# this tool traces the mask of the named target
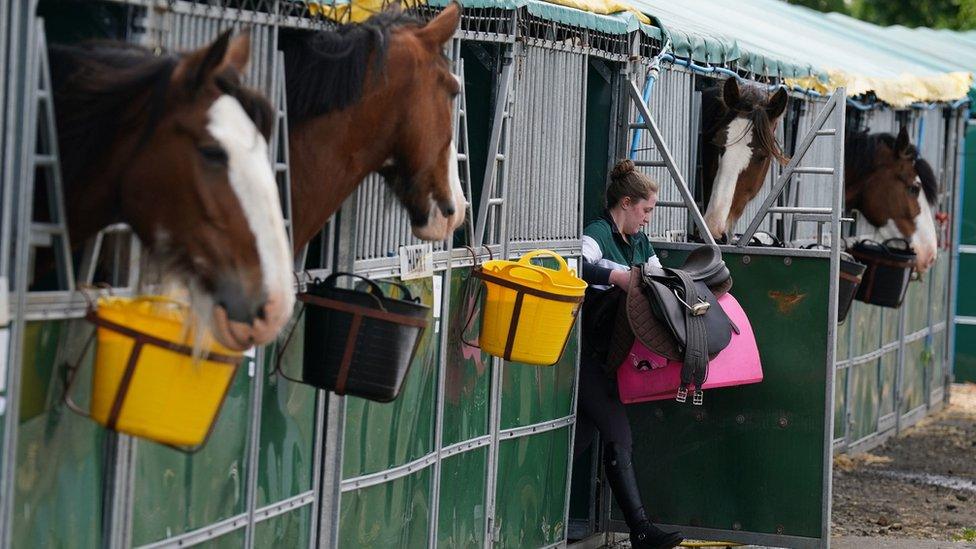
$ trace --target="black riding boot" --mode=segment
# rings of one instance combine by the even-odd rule
[[[604,462],[607,478],[616,500],[624,514],[625,520],[630,530],[630,541],[633,549],[668,549],[678,546],[683,540],[683,536],[678,532],[665,532],[659,529],[650,522],[642,503],[632,462],[631,450],[614,443],[608,443],[605,447]]]

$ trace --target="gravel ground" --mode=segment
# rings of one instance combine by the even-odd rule
[[[868,453],[850,456],[838,455],[834,461],[832,529],[834,536],[848,536],[906,538],[956,542],[961,546],[976,545],[976,384],[957,384],[952,387],[950,405]]]

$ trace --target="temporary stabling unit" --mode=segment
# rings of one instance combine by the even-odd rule
[[[952,278],[956,266],[952,251],[955,247],[952,226],[937,224],[940,245],[936,264],[919,280],[911,282],[904,304],[898,309],[888,309],[855,301],[848,319],[839,328],[834,440],[835,450],[855,452],[870,449],[933,411],[941,408],[948,398],[948,385],[951,381]],[[961,150],[961,129],[967,116],[964,107],[939,105],[898,111],[882,107],[867,109],[853,108],[849,110],[849,127],[896,134],[904,123],[921,156],[931,164],[938,182],[938,203],[930,205],[934,212],[954,212],[959,194],[959,157]],[[861,217],[845,231],[853,239],[874,237],[874,229]]]
[[[326,394],[274,374],[279,353],[284,370],[295,375],[302,367],[301,325],[289,346],[261,347],[238,371],[208,446],[193,456],[103,430],[61,406],[62,362],[78,353],[91,328],[80,321],[85,305],[66,280],[59,293],[27,293],[31,193],[19,192],[43,152],[31,149],[38,124],[38,24],[33,5],[0,4],[0,47],[10,44],[11,75],[6,84],[0,273],[11,281],[9,351],[0,392],[4,400],[0,462],[0,547],[49,543],[77,547],[173,545],[355,547],[548,547],[565,543],[568,533],[583,535],[620,526],[590,468],[573,489],[574,520],[569,517],[578,333],[572,336],[560,363],[547,369],[503,362],[460,342],[478,338],[475,294],[468,284],[472,263],[547,247],[578,263],[582,225],[595,208],[614,159],[627,155],[638,113],[650,114],[661,135],[644,123],[637,157],[662,186],[662,206],[649,230],[665,263],[680,261],[688,245],[663,242],[670,230],[692,231],[696,223],[687,202],[696,195],[701,74],[677,63],[661,63],[649,105],[638,100],[653,59],[661,49],[660,33],[625,17],[588,14],[555,5],[529,1],[501,7],[492,2],[469,2],[449,56],[465,84],[457,103],[456,132],[462,181],[472,204],[464,238],[432,245],[434,276],[404,282],[434,313],[398,399],[388,404]],[[945,349],[945,310],[933,305],[918,327],[901,312],[888,313],[858,303],[845,324],[834,330],[838,248],[827,250],[725,248],[738,299],[749,313],[760,344],[766,378],[763,384],[711,393],[703,411],[662,401],[633,407],[635,426],[649,435],[639,443],[642,489],[655,503],[655,520],[680,526],[692,534],[775,545],[822,547],[829,535],[830,454],[834,448],[875,443],[861,434],[891,432],[890,418],[904,426],[941,401],[943,373],[916,353]],[[266,91],[280,112],[273,159],[285,191],[288,175],[282,64],[275,50],[278,27],[322,28],[305,3],[274,0],[208,4],[179,1],[151,3],[132,0],[91,5],[112,12],[130,41],[166,48],[199,46],[227,27],[252,26],[250,83]],[[797,162],[772,171],[761,193],[735,231],[781,230],[794,241],[840,234],[839,181],[842,163],[837,144],[843,137],[844,95],[827,98],[793,97],[802,106],[789,112],[778,130]],[[304,267],[319,278],[336,269],[378,278],[400,276],[400,246],[417,245],[404,214],[377,177],[369,176],[325,232]],[[944,151],[938,173],[951,208],[962,111],[922,113],[923,151]],[[119,255],[116,283],[125,294],[138,275],[137,247]],[[945,253],[938,269],[916,288],[944,296],[951,265]],[[727,463],[754,463],[757,453],[769,460],[730,485]],[[880,343],[851,328],[875,322]],[[812,336],[799,345],[789,343],[797,325]],[[917,309],[928,294],[914,288],[909,300]],[[783,306],[789,296],[804,296],[797,307]],[[694,60],[733,66],[730,58]],[[865,115],[882,119],[892,111],[874,110]],[[882,398],[871,396],[872,382],[882,387]]]

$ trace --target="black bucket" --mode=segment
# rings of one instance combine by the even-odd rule
[[[298,299],[305,303],[305,335],[302,381],[319,388],[381,402],[390,402],[398,396],[423,332],[427,326],[430,308],[419,303],[404,285],[390,282],[400,288],[406,298],[398,299],[386,296],[376,282],[349,273],[334,273],[323,281],[316,281],[308,285],[306,292],[298,294]],[[353,277],[366,281],[369,292],[335,287],[336,279],[342,276]]]
[[[842,323],[848,315],[857,290],[862,280],[862,276],[867,266],[856,261],[853,256],[845,252],[841,252],[840,257],[840,269],[838,293],[838,313],[837,322]],[[814,244],[804,247],[807,249],[822,249],[829,250],[830,248],[821,244]]]
[[[838,323],[843,322],[847,316],[857,291],[862,281],[862,276],[868,266],[858,262],[849,253],[841,253],[840,272],[840,278],[838,290]]]
[[[866,270],[857,291],[856,299],[867,303],[890,308],[900,307],[904,299],[915,263],[915,255],[906,239],[894,238],[880,243],[870,240],[863,240],[854,245],[849,251],[856,260],[866,265]]]

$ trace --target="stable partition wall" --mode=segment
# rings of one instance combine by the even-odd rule
[[[942,406],[946,399],[951,372],[952,297],[951,292],[953,272],[956,268],[952,254],[955,216],[950,215],[948,224],[937,223],[939,249],[936,264],[920,279],[911,282],[903,305],[897,309],[879,307],[855,301],[847,319],[839,328],[835,407],[834,447],[836,451],[866,451]],[[885,108],[851,113],[861,128],[874,132],[897,133],[902,124],[906,125],[920,153],[932,166],[938,181],[938,202],[931,205],[933,212],[954,213],[959,190],[958,150],[961,145],[961,126],[964,110],[942,106],[898,112]],[[862,217],[847,233],[855,238],[874,238],[874,230]]]
[[[63,404],[67,363],[77,362],[83,367],[73,396],[84,408],[89,404],[92,352],[81,355],[93,327],[81,319],[85,302],[75,293],[26,294],[25,307],[15,313],[24,323],[21,354],[8,365],[12,375],[18,376],[20,405],[5,412],[16,419],[17,440],[12,478],[11,516],[4,546],[29,547],[52,544],[67,547],[171,545],[190,545],[206,541],[218,546],[313,546],[316,497],[320,396],[310,388],[281,380],[272,372],[278,346],[260,349],[242,361],[207,446],[195,454],[187,454],[150,442],[108,432],[91,421],[71,413]],[[125,32],[131,41],[154,47],[184,49],[203,45],[228,28],[246,25],[251,29],[251,61],[248,82],[272,97],[276,76],[274,37],[279,20],[274,14],[173,1],[163,11],[105,3],[91,6],[91,10],[107,7],[124,17],[118,25],[140,22]],[[284,354],[286,367],[300,361],[291,346]],[[18,13],[26,26],[37,21],[32,10]],[[34,122],[23,121],[24,129]]]
[[[958,233],[958,242],[953,251],[958,253],[958,274],[957,295],[954,300],[956,312],[954,320],[956,333],[954,349],[955,360],[952,365],[955,380],[959,382],[976,382],[976,291],[966,282],[976,279],[976,224],[969,220],[976,219],[976,194],[973,190],[976,186],[976,124],[964,117],[960,124],[960,131],[965,133],[965,149],[958,155],[959,161],[960,185],[964,187],[961,196],[960,204],[954,212],[954,218],[959,218],[956,226]]]
[[[433,308],[431,322],[398,400],[383,404],[346,396],[342,401],[341,479],[336,540],[340,546],[375,547],[408,546],[459,546],[546,547],[566,539],[567,486],[574,414],[578,334],[574,333],[560,362],[548,367],[506,363],[478,350],[480,308],[471,278],[471,253],[445,244],[433,246],[435,270],[433,277],[404,282]],[[587,77],[587,51],[544,44],[518,46],[464,43],[458,52],[495,52],[481,67],[470,67],[480,60],[465,56],[465,103],[471,167],[487,164],[478,152],[499,161],[495,183],[505,184],[506,193],[498,215],[505,230],[494,254],[507,248],[513,256],[542,246],[557,251],[575,263],[579,243],[585,97]],[[344,250],[342,234],[358,244],[345,262],[362,275],[384,278],[399,271],[399,265],[386,264],[402,245],[412,244],[406,219],[393,215],[360,215],[386,199],[385,208],[397,209],[386,189],[375,182],[358,191],[348,233],[340,229],[339,251]],[[507,135],[494,151],[473,144],[489,142],[493,127],[476,123],[480,120],[499,120],[490,109],[504,107]],[[472,83],[484,80],[484,69],[491,74],[493,105],[473,101],[487,90],[471,90]],[[511,52],[512,74],[508,90],[499,89],[506,51]],[[381,236],[371,257],[360,253],[363,234]],[[476,197],[484,190],[484,182],[473,177]],[[479,262],[489,259],[484,248],[476,249]]]

